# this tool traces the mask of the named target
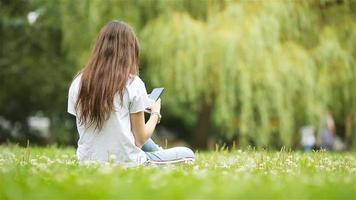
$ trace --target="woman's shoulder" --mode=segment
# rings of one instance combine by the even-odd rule
[[[79,85],[79,84],[81,80],[82,74],[80,73],[78,74],[74,77],[72,81],[71,86]]]
[[[142,79],[137,75],[131,75],[129,81],[128,86],[131,87],[140,87],[145,86],[145,85]]]
[[[80,83],[82,75],[81,73],[79,74],[77,74],[73,79],[71,83],[69,88],[69,92],[72,93],[76,92],[79,88]]]

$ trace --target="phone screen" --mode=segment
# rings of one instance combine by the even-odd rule
[[[149,93],[149,98],[155,100],[153,101],[157,101],[160,97],[164,90],[164,88],[154,88],[152,92],[151,93],[150,95]]]

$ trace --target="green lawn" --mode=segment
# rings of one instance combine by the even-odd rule
[[[120,199],[125,198],[170,199],[223,199],[234,198],[273,199],[356,199],[356,157],[354,153],[338,153],[316,152],[307,154],[295,152],[234,151],[230,152],[224,151],[215,152],[197,153],[197,160],[195,164],[184,164],[176,166],[155,167],[157,166],[131,168],[127,169],[110,164],[104,165],[79,165],[75,159],[75,150],[71,148],[62,149],[54,147],[44,148],[22,148],[14,146],[0,148],[0,199],[88,199]]]

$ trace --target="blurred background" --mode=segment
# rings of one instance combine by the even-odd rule
[[[110,0],[0,0],[0,143],[10,143],[46,145],[51,144],[76,146],[77,136],[75,119],[66,112],[68,87],[73,77],[86,63],[93,43],[101,27],[111,20],[118,19],[127,22],[135,29],[141,43],[141,57],[140,74],[149,92],[155,87],[166,87],[165,93],[162,97],[162,121],[154,137],[164,146],[183,144],[199,149],[214,149],[218,143],[219,147],[250,147],[273,149],[287,148],[308,150],[322,147],[337,150],[351,150],[356,148],[356,0],[299,0],[293,1],[271,0]]]

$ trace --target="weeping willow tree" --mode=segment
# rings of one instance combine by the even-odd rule
[[[265,146],[275,143],[289,147],[293,147],[297,137],[299,127],[306,124],[318,125],[324,114],[330,109],[342,124],[349,117],[354,125],[356,112],[355,99],[355,82],[356,76],[355,65],[356,29],[355,18],[352,14],[353,4],[347,1],[340,5],[326,6],[313,2],[302,2],[246,3],[227,3],[221,11],[209,12],[206,20],[198,20],[183,12],[177,12],[172,15],[164,15],[149,23],[140,34],[143,45],[143,51],[149,67],[147,73],[152,84],[166,86],[165,104],[169,110],[196,127],[196,144],[200,147],[205,147],[207,134],[211,134],[211,130],[229,136],[239,135],[241,145],[247,145],[252,139],[257,146]]]
[[[61,22],[60,24],[63,31],[63,48],[70,53],[70,59],[77,64],[79,68],[83,66],[87,60],[90,52],[90,47],[102,26],[112,20],[120,20],[129,24],[139,33],[146,23],[160,15],[167,15],[175,11],[188,11],[194,18],[203,19],[206,15],[205,7],[206,2],[202,2],[186,0],[164,1],[166,0],[137,0],[133,1],[119,0],[107,0],[104,2],[101,0],[58,0],[54,3],[57,3],[61,13]]]
[[[193,145],[204,148],[209,135],[220,135],[230,138],[237,136],[241,145],[248,145],[251,141],[258,146],[274,145],[292,147],[298,140],[298,130],[302,125],[311,124],[317,128],[326,111],[331,110],[338,124],[342,127],[339,132],[346,132],[349,138],[354,129],[356,108],[355,103],[355,59],[356,51],[355,12],[356,6],[354,1],[310,1],[284,2],[280,1],[268,2],[235,1],[143,0],[132,1],[112,0],[103,2],[99,0],[62,0],[57,2],[62,16],[59,23],[63,32],[62,46],[78,69],[84,65],[88,57],[91,43],[102,26],[112,19],[119,19],[127,22],[133,26],[138,35],[142,45],[143,78],[149,82],[148,86],[164,86],[166,90],[163,113],[182,120],[184,124],[192,129]]]
[[[2,52],[3,82],[16,82],[10,90],[4,90],[0,98],[5,102],[19,94],[22,99],[25,88],[37,88],[26,103],[33,102],[35,106],[24,106],[23,101],[15,101],[3,109],[3,115],[8,119],[26,124],[27,117],[38,112],[50,117],[57,128],[50,132],[69,135],[69,131],[60,127],[67,123],[63,108],[66,101],[66,91],[72,75],[87,62],[91,45],[101,27],[109,21],[115,19],[123,20],[133,26],[142,44],[141,75],[148,87],[161,86],[167,88],[163,103],[164,124],[170,120],[190,129],[187,135],[193,136],[195,146],[205,147],[208,136],[237,137],[242,145],[248,145],[251,141],[258,146],[277,145],[294,146],[297,140],[299,127],[308,124],[317,126],[327,110],[332,111],[337,124],[338,133],[350,141],[355,141],[356,85],[355,57],[356,53],[356,1],[346,0],[255,1],[241,0],[206,0],[202,1],[180,0],[105,0],[31,0],[23,4],[19,0],[1,2],[1,25],[4,37],[0,38],[6,50]],[[25,69],[37,69],[36,73],[32,70],[25,80],[16,79],[16,72]],[[30,22],[28,17],[31,13],[36,16],[34,21]],[[20,115],[15,112],[20,108],[27,110]],[[20,57],[12,52],[23,52]],[[38,90],[38,85],[43,85],[42,89]],[[44,73],[50,76],[40,76]]]

